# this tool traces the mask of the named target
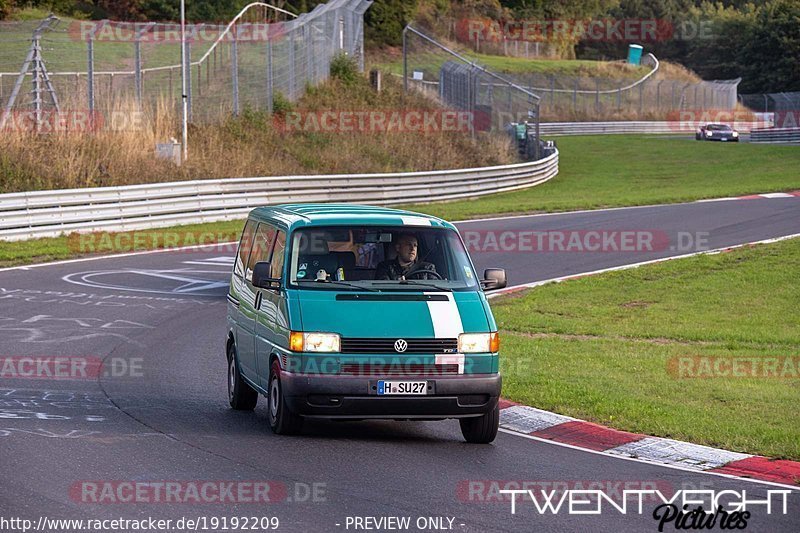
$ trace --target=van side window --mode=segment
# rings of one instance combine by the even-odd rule
[[[278,230],[277,236],[271,260],[271,277],[278,279],[282,277],[285,249],[286,234],[282,231]]]
[[[248,220],[244,228],[237,253],[234,272],[236,276],[242,278],[244,271],[244,265],[247,264],[251,249],[252,249],[253,239],[256,227],[256,222],[252,220]]]
[[[253,244],[253,250],[250,256],[245,273],[245,278],[248,282],[252,280],[252,272],[256,262],[269,261],[270,256],[277,232],[277,229],[268,224],[260,223],[255,233]]]

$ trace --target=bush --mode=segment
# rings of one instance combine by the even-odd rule
[[[293,110],[294,107],[292,102],[281,93],[276,91],[273,96],[273,113],[275,114],[282,115]]]
[[[343,82],[348,85],[352,85],[356,83],[360,77],[358,65],[355,59],[345,54],[340,54],[332,59],[330,66],[330,76]]]
[[[12,0],[0,0],[0,20],[4,20],[10,15],[12,6]]]

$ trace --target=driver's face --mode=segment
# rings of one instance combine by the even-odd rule
[[[413,237],[406,237],[401,239],[397,242],[396,247],[398,257],[402,263],[409,263],[416,260],[418,247],[417,239]]]

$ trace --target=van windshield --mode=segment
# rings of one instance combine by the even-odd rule
[[[443,228],[352,226],[304,228],[294,232],[291,245],[289,272],[290,284],[301,289],[371,290],[477,290],[478,280],[461,240],[454,230]]]

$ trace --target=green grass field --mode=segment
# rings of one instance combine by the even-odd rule
[[[410,209],[432,214],[451,220],[461,220],[485,215],[560,211],[682,202],[708,198],[800,189],[800,148],[792,146],[755,145],[747,143],[714,143],[658,136],[608,135],[594,136],[557,137],[560,154],[559,175],[546,183],[529,189],[487,196],[477,199],[446,203],[404,206]]]
[[[800,459],[800,426],[796,408],[800,392],[800,294],[796,286],[800,273],[800,238],[742,249],[727,253],[695,257],[543,286],[518,295],[493,300],[492,307],[502,333],[503,396],[518,402],[626,430],[773,457]],[[679,358],[714,358],[793,357],[793,367],[778,366],[783,377],[731,377],[700,371],[700,378],[677,374]],[[712,359],[697,359],[695,373]]]

